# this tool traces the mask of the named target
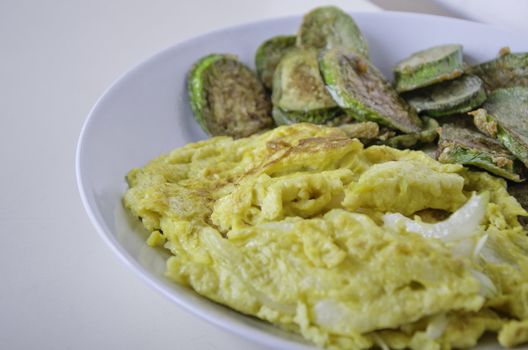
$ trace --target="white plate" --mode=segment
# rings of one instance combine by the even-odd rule
[[[433,0],[455,14],[466,18],[496,25],[513,30],[516,30],[524,33],[524,35],[528,34],[528,23],[526,20],[526,14],[528,14],[528,2],[516,0],[488,0],[484,1],[480,0]]]
[[[253,66],[254,53],[260,43],[273,35],[295,33],[300,23],[300,16],[259,22],[213,32],[171,47],[155,55],[126,73],[107,90],[92,109],[83,127],[78,144],[76,164],[78,186],[85,209],[99,233],[121,260],[146,282],[171,300],[212,323],[257,342],[282,349],[314,349],[298,337],[283,332],[263,322],[242,315],[202,298],[190,290],[169,281],[163,275],[166,252],[145,246],[146,233],[135,219],[129,217],[122,207],[121,199],[126,187],[124,176],[132,168],[141,166],[157,156],[174,148],[206,137],[192,118],[185,87],[185,76],[194,61],[208,53],[236,53],[242,61]],[[368,39],[374,63],[389,77],[392,65],[412,52],[438,44],[454,42],[463,44],[466,55],[470,60],[485,60],[493,58],[502,46],[509,45],[516,51],[528,50],[528,43],[523,36],[507,33],[486,25],[439,17],[414,14],[382,12],[378,13],[354,13],[353,16]]]

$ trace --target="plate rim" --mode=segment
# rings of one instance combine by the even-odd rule
[[[318,349],[315,345],[304,344],[297,341],[286,339],[244,323],[240,319],[218,317],[225,313],[215,309],[207,309],[202,306],[190,302],[166,285],[170,281],[163,281],[153,274],[139,263],[117,240],[106,225],[98,217],[96,212],[97,206],[92,206],[88,197],[89,188],[85,174],[83,162],[83,155],[85,148],[86,135],[99,109],[106,99],[111,95],[113,91],[126,82],[129,77],[146,66],[175,50],[179,49],[196,41],[225,32],[241,30],[248,27],[270,25],[275,21],[293,21],[302,19],[302,14],[297,15],[278,16],[226,26],[196,35],[163,48],[144,58],[119,75],[106,87],[90,109],[82,125],[77,141],[75,155],[75,171],[77,187],[83,207],[91,223],[98,234],[123,264],[150,287],[181,308],[195,315],[220,329],[241,337],[249,341],[274,348],[303,350]],[[390,17],[413,18],[441,20],[464,23],[471,25],[487,27],[506,34],[512,33],[499,26],[463,19],[427,14],[399,11],[345,11],[353,16]],[[209,302],[226,307],[208,299],[196,293],[200,297],[205,299]],[[234,310],[227,307],[229,311],[247,316]],[[263,320],[259,322],[267,322]]]

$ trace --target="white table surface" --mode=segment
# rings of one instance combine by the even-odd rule
[[[161,49],[183,40],[214,29],[265,18],[302,13],[327,1],[314,0],[274,0],[260,1],[238,0],[153,0],[94,0],[51,0],[47,1],[1,0],[0,5],[0,110],[2,121],[0,128],[0,273],[0,349],[266,349],[206,323],[165,299],[128,270],[113,254],[93,228],[82,208],[75,182],[74,161],[76,142],[83,122],[92,105],[110,83],[132,66]],[[347,10],[378,10],[376,6],[364,0],[330,1]]]

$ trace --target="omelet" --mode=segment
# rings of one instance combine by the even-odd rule
[[[147,241],[151,246],[162,246],[170,252],[166,273],[169,279],[189,287],[207,298],[301,335],[321,347],[332,349],[368,349],[376,346],[385,349],[445,349],[473,347],[485,331],[498,332],[498,341],[505,347],[528,342],[528,238],[517,218],[528,214],[507,192],[505,181],[483,172],[472,171],[457,164],[442,164],[419,151],[399,150],[384,146],[365,147],[356,139],[350,139],[341,129],[301,123],[280,127],[258,135],[235,140],[228,137],[216,137],[179,148],[127,174],[129,188],[124,196],[124,204],[151,233]]]

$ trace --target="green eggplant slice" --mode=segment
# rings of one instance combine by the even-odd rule
[[[493,138],[497,137],[498,126],[496,122],[488,115],[486,110],[482,108],[478,109],[467,113],[472,116],[474,125],[478,130],[484,134]]]
[[[237,60],[235,56],[220,54],[212,54],[198,60],[192,68],[187,77],[187,84],[191,108],[197,121],[206,132],[213,136],[224,135],[236,138],[246,137],[273,126],[273,120],[271,116],[271,103],[263,85],[249,68]]]
[[[348,137],[352,138],[356,138],[360,140],[364,144],[369,144],[377,140],[380,134],[380,129],[378,124],[373,122],[357,122],[355,123],[350,123],[339,125],[338,128],[342,130],[346,133]]]
[[[506,52],[495,59],[476,65],[470,67],[467,71],[470,74],[477,75],[483,80],[486,90],[489,92],[499,88],[504,88],[518,86],[528,87],[528,53],[510,53],[508,49]]]
[[[319,67],[328,90],[335,101],[349,115],[360,121],[372,121],[382,125],[399,130],[406,133],[419,132],[422,128],[422,123],[414,109],[403,100],[382,75],[368,60],[354,53],[346,53],[339,49],[323,50],[319,57]]]
[[[439,124],[435,119],[427,117],[423,118],[424,125],[424,129],[418,132],[394,136],[385,141],[384,144],[394,148],[403,149],[410,148],[418,144],[422,144],[434,142],[438,136],[438,132]]]
[[[437,160],[443,163],[455,163],[474,166],[485,170],[491,173],[516,182],[523,181],[520,175],[522,166],[516,161],[515,157],[496,140],[471,129],[446,124],[441,127],[437,153]]]
[[[443,82],[421,89],[410,92],[405,96],[408,103],[416,109],[419,114],[425,112],[428,116],[437,117],[464,113],[472,110],[480,106],[486,100],[487,96],[483,86],[482,80],[476,76],[464,75],[453,80]]]
[[[286,52],[295,47],[296,43],[296,36],[275,36],[262,43],[257,49],[255,59],[256,71],[259,78],[268,89],[272,88],[274,72],[279,62]]]
[[[462,50],[462,46],[457,44],[447,44],[429,48],[415,53],[409,57],[399,62],[394,69],[395,87],[398,92],[404,92],[413,90],[440,82],[453,79],[462,75],[464,71],[464,67]]]
[[[486,117],[481,117],[484,112],[478,111],[472,115],[477,119],[484,120],[496,128],[496,136],[500,143],[519,159],[528,167],[528,87],[512,87],[510,88],[503,88],[494,90],[481,108],[485,111]]]
[[[339,114],[340,110],[326,89],[319,70],[318,59],[318,51],[315,49],[303,49],[297,48],[286,53],[278,65],[275,71],[273,80],[272,99],[274,109],[273,116],[278,125],[302,122],[309,122],[318,124],[322,124],[335,117]]]
[[[334,6],[325,6],[316,8],[305,15],[297,36],[297,45],[300,47],[310,47],[320,49],[340,48],[347,52],[352,51],[368,59],[369,54],[367,41],[352,17],[340,9]]]

